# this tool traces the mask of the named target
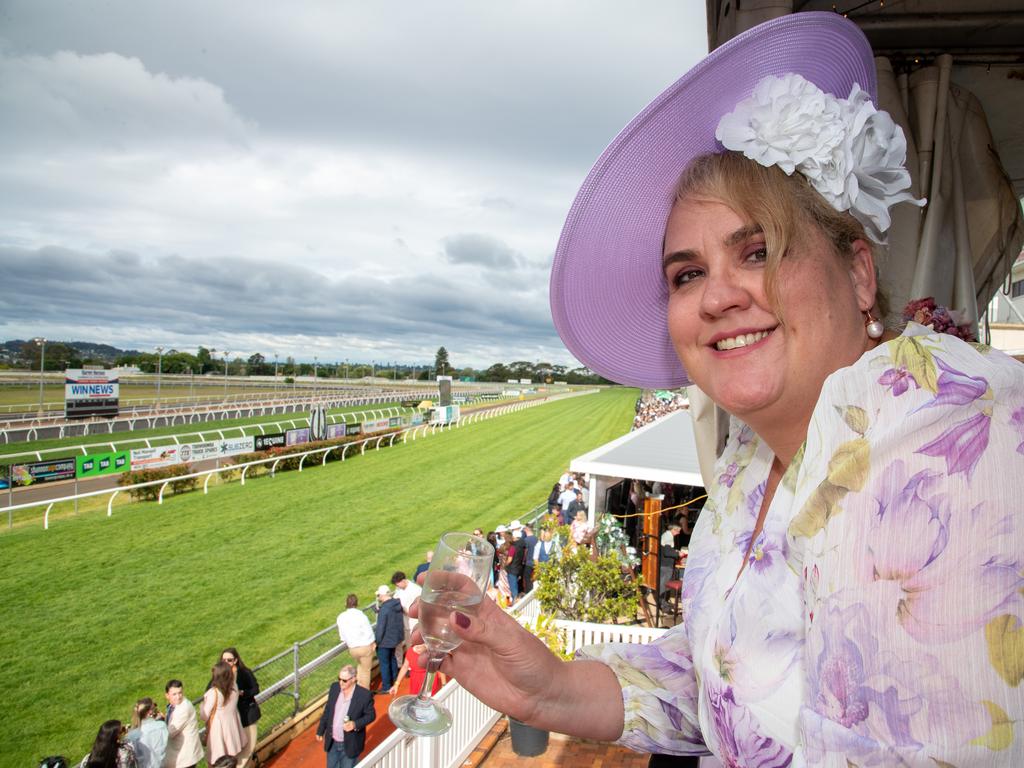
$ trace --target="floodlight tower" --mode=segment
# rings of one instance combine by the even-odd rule
[[[162,356],[164,349],[161,345],[154,348],[158,354],[157,386],[156,403],[156,411],[159,412],[161,407],[161,387],[162,365]]]
[[[224,367],[224,395],[225,403],[227,400],[227,393],[228,371],[228,360],[230,352],[226,350],[223,351],[225,369]]]
[[[40,376],[39,397],[39,415],[42,415],[44,408],[44,375],[45,347],[46,339],[43,337],[37,337],[32,340],[39,345],[41,349]]]

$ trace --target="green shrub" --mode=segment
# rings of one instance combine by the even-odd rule
[[[539,583],[538,596],[544,612],[559,618],[593,623],[617,623],[621,617],[634,622],[638,600],[638,586],[630,569],[624,567],[615,555],[604,555],[594,558],[588,548],[580,547],[573,551],[564,551],[560,557],[539,565],[535,577]]]
[[[122,474],[117,483],[121,486],[127,486],[164,480],[189,474],[193,471],[191,465],[185,464],[176,464],[167,467],[141,470]],[[129,493],[134,500],[157,500],[162,485],[155,484],[139,488],[130,488]],[[177,493],[194,490],[198,483],[198,478],[192,477],[172,481],[169,486],[172,493]]]

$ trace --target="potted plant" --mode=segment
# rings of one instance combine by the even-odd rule
[[[543,754],[547,749],[550,735],[549,731],[531,726],[509,716],[509,725],[512,747],[517,756],[531,757]],[[566,651],[564,632],[555,625],[553,616],[541,613],[533,624],[526,624],[526,628],[545,643],[554,654],[565,661],[571,659],[573,655]]]

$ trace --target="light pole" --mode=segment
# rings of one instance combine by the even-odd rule
[[[349,376],[349,361],[347,357],[345,360],[345,377],[346,381],[348,380]]]
[[[162,354],[165,349],[161,346],[156,346],[156,350],[158,354],[158,361],[157,380],[156,409],[159,413],[161,405],[161,386],[162,364]]]
[[[223,352],[224,358],[224,363],[225,367],[224,372],[224,396],[225,402],[227,399],[227,392],[228,370],[228,359],[230,352],[226,350]]]
[[[317,374],[318,356],[314,355],[314,385],[315,387]]]
[[[40,374],[39,399],[39,414],[42,415],[44,408],[44,374],[45,352],[45,347],[46,339],[42,337],[38,337],[33,340],[40,345],[41,351]]]
[[[191,366],[188,369],[190,377],[190,394],[189,398],[190,404],[194,399],[194,372]]]
[[[275,392],[277,388],[278,366],[278,353],[274,352],[275,362],[275,371],[274,375],[275,379],[274,378],[275,384]]]

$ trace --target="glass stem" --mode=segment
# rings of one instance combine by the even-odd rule
[[[424,679],[417,697],[418,702],[421,703],[428,701],[431,697],[431,692],[436,674],[444,659],[446,654],[430,651]]]

